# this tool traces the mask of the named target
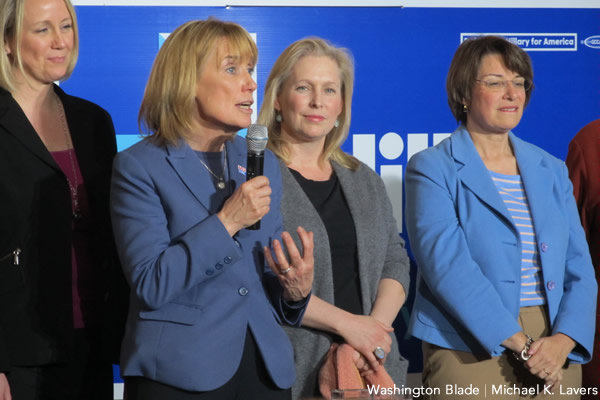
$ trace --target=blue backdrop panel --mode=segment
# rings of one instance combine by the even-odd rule
[[[402,232],[402,172],[408,157],[419,149],[433,145],[437,134],[449,134],[457,126],[448,108],[445,91],[445,78],[453,54],[464,36],[483,34],[502,34],[527,50],[533,60],[535,89],[522,121],[514,132],[522,138],[534,143],[564,160],[570,139],[586,123],[600,116],[600,9],[520,9],[410,8],[218,7],[148,7],[78,6],[77,13],[79,18],[81,43],[79,63],[73,75],[63,86],[68,92],[94,101],[106,108],[113,117],[118,134],[136,141],[138,135],[137,114],[147,78],[159,45],[159,34],[172,32],[177,26],[191,19],[204,19],[210,16],[237,22],[256,35],[260,55],[257,67],[258,107],[269,70],[282,50],[293,41],[311,35],[321,36],[349,49],[355,56],[356,78],[351,135],[343,148],[368,163],[384,176]],[[411,371],[421,371],[420,347],[416,341],[403,337],[409,312],[406,306],[395,324],[403,351],[411,360]]]

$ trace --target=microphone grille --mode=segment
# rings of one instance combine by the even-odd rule
[[[251,124],[248,128],[246,138],[247,144],[247,148],[249,152],[258,153],[263,153],[267,145],[268,140],[268,136],[267,127],[263,125],[257,124]]]

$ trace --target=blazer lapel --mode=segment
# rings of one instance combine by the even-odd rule
[[[39,158],[53,168],[62,172],[48,151],[24,113],[8,91],[0,89],[0,124],[8,133],[14,137]]]
[[[326,229],[320,216],[310,200],[285,163],[279,159],[279,163],[282,179],[284,201],[282,201],[282,208],[284,203],[291,206],[289,211],[294,213],[299,219],[303,219],[307,226],[311,226],[321,237],[325,238],[324,242],[318,243],[326,248],[329,256],[329,242]],[[296,227],[286,226],[287,229],[291,228],[292,237],[294,234]],[[287,198],[292,200],[286,202]],[[301,227],[306,225],[299,224]],[[285,212],[283,217],[286,218]]]
[[[509,223],[517,233],[518,232],[507,209],[494,184],[488,171],[476,150],[467,130],[461,125],[451,137],[452,154],[455,160],[457,169],[457,174],[463,184],[470,190],[483,202],[493,209]]]
[[[72,101],[59,87],[55,86],[55,91],[61,100],[64,107],[66,120],[77,159],[84,181],[89,177],[95,175],[91,172],[96,171],[100,168],[97,160],[94,156],[99,153],[100,149],[95,148],[96,144],[93,139],[94,139],[89,127],[89,121],[85,120],[82,116],[76,102]],[[88,155],[86,156],[78,156],[80,155]]]
[[[184,184],[205,208],[210,212],[210,197],[214,192],[214,180],[212,176],[202,164],[198,157],[185,141],[182,138],[177,145],[167,145],[167,160],[175,170]]]
[[[359,183],[353,181],[353,176],[354,172],[344,167],[333,161],[331,163],[336,173],[349,208],[355,226],[355,230],[357,245],[358,259],[359,279],[361,283],[362,304],[364,312],[371,309],[370,297],[371,295],[369,285],[364,282],[368,282],[371,271],[371,265],[372,261],[369,255],[370,248],[366,248],[371,241],[365,236],[373,232],[365,227],[372,225],[373,221],[369,221],[369,213],[364,211],[365,204],[360,201],[361,197],[354,195],[356,187]],[[359,168],[365,168],[362,164]]]
[[[369,230],[362,229],[370,224],[368,213],[364,213],[362,209],[366,206],[360,200],[360,196],[355,196],[357,182],[353,182],[353,171],[340,165],[337,162],[333,161],[331,163],[339,181],[355,225],[357,244],[368,243],[369,241],[362,236]],[[366,253],[359,248],[359,267],[365,263],[369,260],[361,258],[361,254]],[[365,168],[362,165],[358,168]]]
[[[234,139],[225,143],[227,151],[227,166],[228,170],[226,175],[229,177],[231,186],[230,189],[230,193],[232,193],[246,181],[246,168],[245,166],[247,162],[246,156],[246,152],[243,151],[244,147],[239,145],[237,147],[235,141],[239,140],[236,136]]]
[[[552,172],[542,162],[542,156],[530,146],[529,146],[510,132],[510,138],[515,154],[519,168],[534,223],[536,234],[542,231],[544,225],[548,220],[547,209],[546,205],[549,199],[554,198],[552,194],[554,178]]]
[[[313,293],[315,293],[324,300],[333,304],[334,300],[332,271],[330,245],[329,239],[326,228],[320,216],[310,200],[302,188],[283,161],[279,160],[283,189],[283,198],[281,206],[281,211],[283,216],[285,228],[291,234],[299,249],[302,247],[299,239],[295,232],[297,227],[301,226],[314,232],[314,236],[318,242],[315,242],[314,254],[315,278],[313,282]]]
[[[360,204],[358,197],[354,195],[352,188],[353,188],[352,176],[353,172],[334,161],[331,161],[332,166],[340,182],[341,187],[347,202],[355,224],[357,227],[357,237],[362,230],[358,228],[364,223],[369,221],[362,221],[361,218],[365,213],[360,211],[364,204]],[[362,164],[359,168],[363,168]]]
[[[168,161],[175,170],[185,185],[206,209],[211,213],[211,197],[215,190],[215,179],[201,162],[197,155],[184,140],[181,140],[177,146],[167,145],[167,157]],[[229,178],[228,184],[231,185],[226,189],[231,195],[245,180],[245,174],[241,173],[241,167],[245,162],[242,152],[239,147],[235,145],[234,140],[225,142],[227,154],[227,171],[224,176]]]

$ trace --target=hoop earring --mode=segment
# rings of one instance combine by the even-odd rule
[[[283,122],[282,121],[282,117],[280,113],[276,113],[275,120],[279,123]]]
[[[337,119],[336,119],[334,123],[334,127],[336,128],[339,127],[340,123]]]

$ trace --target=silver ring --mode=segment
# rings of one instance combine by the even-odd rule
[[[282,275],[283,274],[284,275],[288,273],[292,268],[293,267],[288,267],[287,269],[280,271]]]
[[[385,353],[384,349],[380,346],[379,346],[374,349],[373,353],[377,359],[381,360],[384,359],[386,354]]]

